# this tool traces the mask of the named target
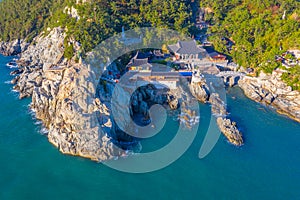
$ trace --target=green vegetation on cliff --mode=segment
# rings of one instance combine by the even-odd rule
[[[89,51],[103,40],[117,32],[121,32],[123,26],[127,29],[137,27],[150,27],[148,26],[171,28],[187,34],[192,25],[191,20],[190,0],[170,0],[166,1],[154,0],[118,0],[114,1],[104,0],[94,0],[85,2],[73,0],[61,0],[57,1],[51,0],[4,0],[0,4],[0,40],[7,41],[15,39],[27,37],[29,41],[37,34],[48,28],[59,27],[67,28],[67,41],[74,39],[81,43],[83,52]],[[72,8],[76,9],[75,16],[69,12]],[[71,53],[71,49],[68,48],[67,56]]]
[[[288,72],[284,73],[283,73],[282,77],[281,77],[283,81],[284,81],[290,86],[294,89],[292,90],[296,90],[300,91],[300,67],[298,66],[299,67],[295,67],[288,69]]]
[[[201,0],[201,7],[206,9],[207,14],[206,19],[212,26],[209,30],[212,35],[210,39],[214,44],[216,49],[231,56],[235,62],[244,67],[250,67],[267,72],[271,72],[281,65],[275,61],[275,55],[280,55],[284,52],[290,49],[300,49],[300,2],[295,0],[262,0],[258,1],[248,0]],[[287,80],[290,79],[287,83],[296,89],[300,89],[300,79],[299,66],[296,66],[295,69],[290,69],[283,79]],[[227,41],[230,41],[235,44],[229,48]]]
[[[59,26],[66,29],[67,37],[65,43],[65,57],[69,59],[73,56],[74,52],[72,41],[80,41],[82,53],[88,52],[105,39],[116,33],[121,32],[123,25],[127,29],[138,27],[161,27],[174,29],[183,33],[195,32],[195,28],[192,25],[192,10],[197,8],[192,6],[197,0],[118,0],[114,1],[104,0],[85,0],[85,4],[79,0],[3,0],[0,4],[0,41],[8,41],[25,38],[29,41],[44,30],[47,34],[48,27],[53,28]],[[206,10],[206,20],[212,25],[209,29],[210,39],[214,44],[216,49],[231,56],[235,62],[244,67],[250,67],[267,72],[271,72],[281,65],[274,58],[289,49],[300,48],[300,2],[293,0],[262,0],[258,1],[248,0],[200,0],[200,6]],[[300,89],[300,74],[299,66],[287,70],[283,77],[286,82],[295,89]]]

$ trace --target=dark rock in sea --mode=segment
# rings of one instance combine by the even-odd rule
[[[178,109],[179,105],[179,101],[178,100],[175,96],[171,95],[168,95],[167,100],[169,105],[172,110],[174,110]]]
[[[21,68],[19,69],[14,70],[9,74],[13,76],[15,75],[18,75],[22,73],[23,73],[24,69]]]

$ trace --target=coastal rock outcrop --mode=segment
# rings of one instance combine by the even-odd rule
[[[96,110],[94,95],[96,91],[96,85],[98,84],[93,81],[93,76],[86,66],[74,64],[72,66],[62,71],[61,72],[61,76],[52,72],[48,72],[59,79],[54,80],[44,79],[41,87],[36,87],[33,93],[31,107],[36,113],[36,117],[42,120],[44,124],[49,130],[48,137],[50,142],[60,149],[60,151],[66,154],[77,155],[99,161],[111,159],[122,154],[122,150],[113,145],[111,141],[98,125],[98,120]]]
[[[212,109],[212,113],[216,116],[220,116],[223,117],[227,115],[227,110],[226,112],[225,104],[221,99],[219,95],[220,94],[214,93],[212,93],[210,97],[209,101],[212,106],[211,111]]]
[[[212,106],[212,112],[217,118],[217,124],[220,130],[230,143],[236,146],[240,146],[243,145],[243,140],[242,133],[238,130],[236,122],[232,121],[231,120],[227,118],[227,114],[228,114],[225,106],[226,106],[224,102],[217,93],[212,93],[209,100]]]
[[[172,110],[176,110],[179,106],[179,102],[177,98],[176,97],[172,95],[168,95],[168,103],[170,107]]]
[[[194,77],[190,85],[190,90],[193,96],[199,100],[200,102],[204,103],[208,101],[210,96],[209,89],[207,88],[209,88],[204,78],[200,77],[199,77],[195,80],[194,80],[195,78]]]
[[[0,54],[2,54],[6,56],[12,56],[17,55],[26,50],[29,45],[25,40],[15,39],[17,40],[15,40],[11,42],[0,42]]]
[[[65,60],[63,56],[64,48],[63,43],[65,36],[63,29],[59,28],[54,28],[47,37],[41,36],[35,38],[35,45],[31,45],[22,54],[18,63],[23,63],[15,74],[17,75],[12,82],[16,84],[13,88],[20,93],[20,98],[28,97],[32,96],[31,108],[35,113],[36,118],[42,121],[44,126],[48,131],[47,135],[50,142],[57,147],[63,153],[85,157],[97,161],[102,161],[115,158],[124,154],[124,150],[114,145],[108,135],[103,131],[99,125],[97,114],[98,112],[97,105],[95,95],[98,82],[95,81],[95,75],[89,67],[83,64]]]
[[[48,79],[46,78],[54,79],[58,79],[59,73],[54,73],[53,77],[49,76],[46,77],[46,73],[50,70],[60,72],[59,67],[53,65],[61,65],[61,69],[67,65],[66,60],[63,60],[63,52],[64,50],[62,45],[65,37],[62,28],[56,28],[51,31],[49,35],[45,37],[41,36],[35,38],[36,43],[35,45],[31,45],[22,53],[21,57],[18,62],[17,62],[20,68],[14,72],[18,75],[11,83],[15,83],[14,90],[20,92],[20,99],[23,98],[32,96],[35,87],[41,87],[43,79]]]
[[[277,109],[277,112],[288,116],[296,121],[300,122],[300,93],[297,91],[292,91],[291,87],[287,86],[280,78],[282,73],[279,71],[275,71],[270,75],[262,73],[257,77],[245,77],[239,81],[239,86],[244,92],[246,96],[255,101],[269,105]]]
[[[236,145],[236,146],[240,146],[243,145],[243,140],[241,132],[237,129],[236,124],[236,123],[231,121],[230,119],[226,118],[218,117],[217,120],[218,127],[219,127],[221,131],[226,137],[230,143]]]
[[[20,93],[20,98],[28,97],[32,97],[31,107],[34,112],[37,119],[41,120],[48,131],[47,135],[50,142],[62,152],[66,154],[76,155],[88,158],[97,161],[103,161],[116,158],[120,156],[125,156],[138,142],[134,137],[130,136],[123,132],[116,122],[112,115],[111,106],[112,91],[115,90],[114,86],[115,82],[103,81],[103,85],[96,80],[96,73],[97,69],[92,69],[81,62],[77,63],[73,60],[69,61],[64,58],[64,40],[66,36],[64,29],[60,28],[55,28],[46,36],[40,35],[34,39],[34,43],[28,47],[22,54],[18,62],[19,68],[12,73],[15,77],[12,82],[15,84],[14,89]],[[133,96],[131,114],[137,113],[142,116],[142,120],[148,123],[149,116],[148,111],[152,104],[166,104],[173,110],[181,109],[180,117],[178,116],[179,123],[184,123],[186,127],[192,127],[192,125],[199,122],[199,115],[192,107],[199,104],[196,99],[202,102],[210,101],[213,106],[213,112],[220,117],[225,120],[226,110],[223,103],[213,94],[210,99],[210,93],[208,87],[204,78],[199,77],[199,79],[193,81],[189,87],[185,88],[180,87],[176,90],[167,90],[160,93],[150,85],[143,87]],[[219,125],[221,130],[228,139],[234,144],[231,138],[238,138],[238,136],[231,136],[226,128],[230,125],[224,123]],[[117,110],[124,111],[128,111],[128,108],[118,102],[116,106],[122,106]],[[231,126],[230,130],[237,130],[234,123],[230,122]],[[118,95],[122,95],[129,91],[125,90]],[[232,131],[232,135],[237,134],[237,132]]]

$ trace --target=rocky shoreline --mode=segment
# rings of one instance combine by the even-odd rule
[[[239,86],[244,92],[247,97],[257,102],[274,107],[278,113],[285,115],[294,120],[300,122],[300,93],[297,91],[292,91],[292,88],[283,83],[280,78],[282,71],[278,70],[269,75],[262,73],[257,77],[252,77],[246,76],[241,79],[238,84]]]
[[[96,81],[96,76],[93,69],[81,62],[69,61],[63,58],[65,33],[62,28],[54,28],[48,36],[39,36],[34,39],[34,44],[29,45],[20,39],[9,43],[0,43],[0,53],[7,55],[21,55],[17,63],[19,68],[12,72],[14,78],[11,82],[14,86],[14,90],[18,91],[21,98],[32,97],[31,107],[37,119],[42,121],[43,125],[48,131],[47,135],[50,142],[65,154],[75,155],[91,159],[99,162],[128,155],[136,145],[138,141],[124,133],[118,128],[111,116],[110,95],[103,86]],[[273,106],[280,112],[300,122],[300,93],[292,90],[281,82],[278,74],[274,73],[270,75],[262,75],[257,78],[245,76],[237,83],[244,91],[246,96],[256,101]],[[166,104],[172,109],[178,109],[178,104],[182,104],[182,114],[178,119],[188,127],[197,122],[197,114],[183,102],[189,102],[183,89],[179,92],[171,91],[162,95],[155,95],[157,89],[151,88],[143,88],[133,97],[131,115],[137,114],[142,115],[146,122],[148,118],[148,109],[152,103]],[[212,112],[215,117],[218,127],[231,144],[238,146],[243,144],[242,133],[237,129],[237,124],[228,118],[225,103],[209,86],[205,79],[200,78],[189,85],[189,91],[198,101],[212,104]],[[114,87],[108,83],[105,87]]]
[[[190,84],[190,89],[192,93],[200,102],[205,103],[211,103],[211,111],[215,118],[217,126],[221,132],[227,139],[230,143],[236,146],[240,146],[243,145],[243,138],[242,134],[237,127],[237,123],[228,118],[228,112],[227,112],[225,100],[222,100],[219,93],[216,92],[216,90],[221,90],[218,92],[225,92],[224,84],[221,78],[219,79],[213,78],[211,83],[210,78],[206,79],[204,77],[200,76],[197,81],[192,81],[191,86]],[[209,81],[209,83],[206,82]]]
[[[104,161],[125,155],[126,151],[115,146],[107,135],[98,125],[97,113],[98,109],[95,99],[96,88],[98,83],[94,79],[95,75],[83,64],[68,61],[62,57],[64,50],[62,45],[65,37],[64,30],[60,28],[54,28],[47,37],[40,36],[35,39],[35,44],[30,45],[26,50],[22,52],[19,60],[17,61],[19,68],[12,73],[15,77],[12,81],[15,90],[19,92],[21,98],[32,97],[32,102],[30,106],[34,112],[37,119],[42,121],[43,125],[48,131],[48,140],[64,154],[76,155],[98,161]],[[12,55],[10,52],[5,55]]]
[[[134,148],[138,145],[138,141],[124,133],[116,124],[111,114],[110,95],[97,80],[93,69],[81,62],[69,61],[63,58],[65,33],[63,29],[59,28],[55,28],[50,32],[48,36],[39,36],[34,39],[35,43],[15,51],[9,51],[4,55],[14,55],[21,52],[20,57],[17,61],[18,68],[11,73],[14,77],[11,82],[14,86],[13,89],[19,92],[19,99],[31,97],[33,102],[29,105],[35,114],[36,119],[41,120],[44,126],[48,131],[47,135],[49,142],[58,148],[62,153],[71,155],[84,157],[99,162],[125,156],[131,153]],[[154,103],[167,103],[171,109],[177,109],[181,97],[175,92],[169,91],[163,100],[162,95],[156,96],[149,96],[146,98],[153,98]],[[147,113],[148,106],[143,106],[146,102],[142,99],[138,103],[138,112]],[[106,84],[106,90],[112,91],[112,85]],[[3,45],[2,50],[8,46],[12,47],[15,43]],[[187,105],[184,109],[188,116],[190,111]]]
[[[0,54],[4,55],[5,56],[13,56],[17,55],[26,50],[29,45],[25,40],[20,40],[18,39],[11,42],[1,42],[0,40]]]

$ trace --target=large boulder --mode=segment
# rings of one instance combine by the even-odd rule
[[[240,132],[236,126],[236,123],[231,121],[231,120],[226,118],[220,117],[217,118],[217,123],[219,128],[225,137],[227,138],[230,143],[236,146],[240,146],[243,145],[243,140],[241,132]]]
[[[192,94],[196,99],[197,97],[197,100],[204,103],[208,101],[209,97],[209,91],[208,87],[205,82],[192,82],[190,85],[190,90]]]

